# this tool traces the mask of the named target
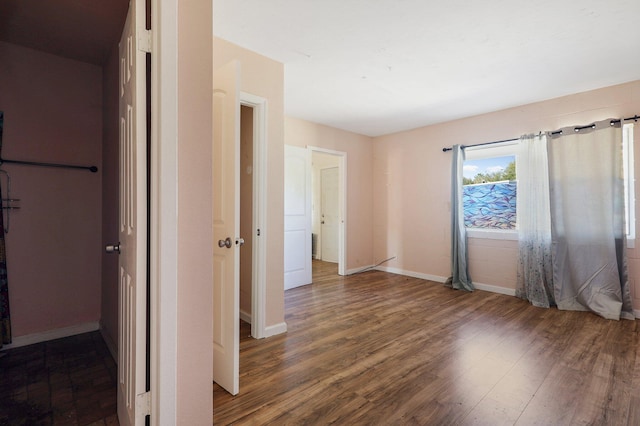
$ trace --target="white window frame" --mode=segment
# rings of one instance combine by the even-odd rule
[[[634,123],[629,123],[622,126],[623,144],[623,167],[624,179],[625,213],[627,248],[635,248],[636,229],[635,218],[635,178],[634,155]]]
[[[519,140],[513,140],[489,145],[473,146],[465,148],[465,161],[489,158],[510,156],[514,156],[516,160],[516,169],[517,171],[518,153],[518,146]],[[503,240],[518,240],[517,222],[516,229],[510,230],[471,228],[466,228],[466,233],[469,238],[496,239]]]

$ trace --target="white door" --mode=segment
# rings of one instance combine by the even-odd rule
[[[308,149],[285,145],[285,162],[284,166],[285,182],[284,207],[284,290],[307,284],[312,283],[311,242],[311,163]]]
[[[120,119],[119,178],[119,248],[107,247],[108,251],[120,251],[119,262],[119,314],[117,406],[120,425],[143,425],[146,412],[142,407],[149,394],[145,392],[146,380],[146,354],[147,228],[146,139],[146,53],[139,49],[139,37],[144,30],[145,16],[144,2],[133,0],[130,5],[119,47],[120,67],[119,115]]]
[[[321,258],[323,261],[337,263],[339,258],[338,250],[339,218],[339,191],[338,187],[339,175],[339,169],[336,167],[321,169],[321,241],[322,245],[321,250]]]
[[[213,272],[213,347],[213,380],[234,396],[239,390],[239,251],[240,247],[239,232],[239,165],[240,103],[238,85],[239,68],[238,63],[234,61],[214,71],[213,120],[214,124],[213,149],[213,233],[214,240]]]

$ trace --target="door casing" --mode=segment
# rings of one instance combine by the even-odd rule
[[[253,199],[252,226],[253,238],[252,259],[252,279],[251,336],[258,339],[266,337],[265,325],[266,305],[266,244],[268,233],[266,227],[266,179],[267,173],[266,150],[267,144],[266,133],[267,99],[244,92],[240,92],[240,104],[252,108],[253,112]]]

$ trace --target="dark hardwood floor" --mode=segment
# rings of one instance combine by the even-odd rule
[[[562,312],[555,309],[540,309],[513,297],[479,291],[468,293],[448,289],[437,283],[375,271],[347,277],[336,277],[335,264],[315,263],[314,284],[285,291],[287,333],[262,340],[249,338],[249,324],[242,323],[240,363],[240,393],[234,398],[214,383],[214,425],[266,424],[417,425],[476,424],[481,425],[557,425],[580,424],[605,425],[640,425],[640,350],[637,321],[610,321],[586,312]]]
[[[116,401],[116,389],[117,367],[98,331],[4,351],[0,359],[0,425],[118,425]]]
[[[261,340],[251,339],[249,324],[241,323],[240,394],[232,397],[214,383],[214,425],[292,425],[406,425],[476,424],[481,425],[557,425],[580,424],[603,425],[640,425],[640,349],[637,321],[608,321],[586,312],[565,312],[537,308],[515,298],[480,291],[465,293],[444,288],[441,284],[380,272],[370,272],[348,277],[338,277],[336,264],[315,263],[314,284],[285,292],[288,333]],[[116,366],[97,332],[6,351],[0,359],[0,425],[116,425]]]

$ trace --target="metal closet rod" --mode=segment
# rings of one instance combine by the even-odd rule
[[[481,146],[494,144],[507,142],[518,141],[520,138],[513,138],[515,139],[510,139],[498,141],[488,142],[471,145],[462,146],[463,149],[467,147]],[[625,118],[623,119],[611,120],[610,123],[612,125],[619,123],[624,120],[625,121],[630,121],[632,120],[637,122],[640,118],[637,114],[632,117]],[[587,126],[576,127],[573,129],[577,132],[581,130],[595,127],[595,123]],[[551,135],[555,135],[562,134],[562,130],[558,130],[556,131],[550,132]],[[452,147],[446,147],[441,150],[444,152],[451,151]]]
[[[99,169],[95,166],[85,166],[62,164],[52,163],[38,162],[28,161],[12,160],[0,159],[0,165],[4,163],[13,164],[27,165],[34,166],[51,167],[62,168],[77,169],[88,170],[93,173],[96,173]]]

